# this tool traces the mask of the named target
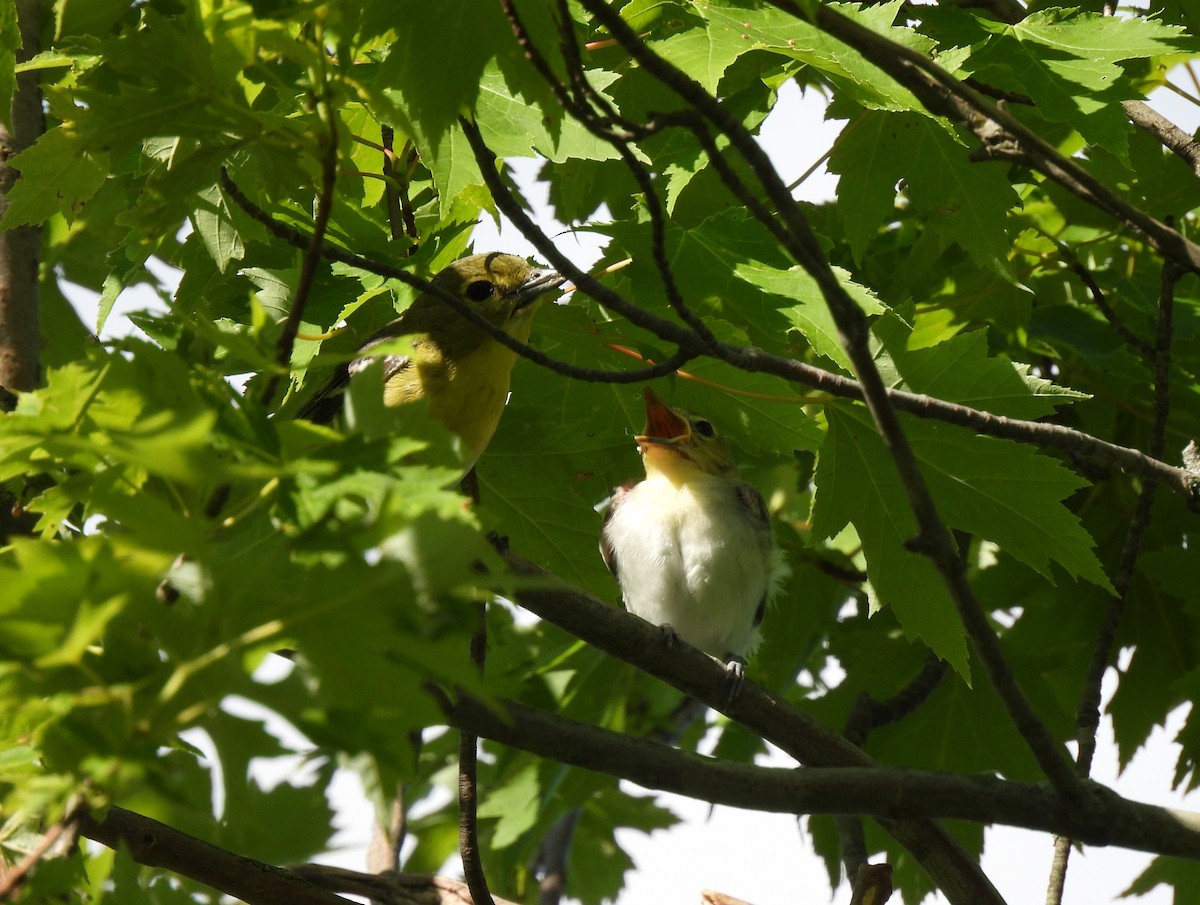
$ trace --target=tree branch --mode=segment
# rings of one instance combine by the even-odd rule
[[[1163,145],[1185,161],[1196,176],[1200,177],[1200,144],[1189,134],[1144,102],[1137,100],[1124,100],[1122,106],[1131,122],[1157,139]]]
[[[1091,271],[1074,254],[1067,244],[1050,236],[1046,237],[1055,244],[1070,270],[1076,275],[1088,290],[1094,303],[1116,334],[1134,350],[1148,357],[1153,357],[1154,349],[1150,344],[1132,332],[1118,316],[1110,304]]]
[[[475,124],[464,118],[460,118],[460,124],[475,156],[486,185],[498,207],[547,260],[572,281],[577,288],[637,326],[650,331],[660,338],[674,343],[681,348],[685,348],[694,356],[703,350],[704,344],[691,330],[667,319],[658,317],[631,303],[578,267],[561,253],[550,238],[536,226],[499,176],[496,156],[487,146]]]
[[[407,153],[411,145],[406,140],[403,153],[398,157],[394,149],[394,129],[387,125],[381,125],[382,163],[381,167],[384,180],[384,199],[387,212],[390,237],[394,242],[403,236],[409,240],[409,255],[414,250],[419,235],[409,197],[407,165]]]
[[[1169,465],[1138,450],[1109,443],[1074,429],[1054,424],[1014,419],[916,393],[888,388],[887,394],[893,406],[902,412],[967,428],[979,433],[1082,456],[1106,465],[1118,467],[1127,473],[1163,484],[1185,499],[1194,511],[1200,511],[1200,476],[1186,469]],[[713,356],[742,370],[772,374],[843,398],[863,400],[863,389],[857,381],[793,360],[771,355],[760,350],[721,344],[712,352]]]
[[[890,454],[918,525],[918,535],[909,546],[927,557],[939,573],[974,648],[1009,715],[1045,775],[1061,790],[1075,790],[1078,784],[1063,747],[1057,743],[1028,700],[1007,663],[996,636],[974,594],[952,538],[940,516],[877,367],[868,341],[869,329],[864,313],[851,299],[833,271],[807,221],[772,164],[741,122],[694,80],[656,54],[642,42],[618,13],[600,0],[580,1],[644,69],[722,132],[746,162],[774,208],[783,231],[778,235],[787,252],[814,278],[837,326],[839,337],[862,388],[863,399]],[[762,220],[764,213],[759,204],[751,210]],[[774,219],[768,215],[763,221],[768,227]],[[817,7],[818,20],[827,7]]]
[[[794,769],[730,763],[560,717],[513,701],[496,701],[492,707],[468,696],[434,695],[451,725],[558,762],[628,779],[640,785],[720,804],[766,812],[821,814],[856,813],[893,820],[958,819],[984,824],[1002,824],[1045,832],[1060,832],[1094,845],[1117,845],[1125,848],[1200,860],[1200,815],[1130,801],[1098,785],[1091,785],[1087,796],[1066,796],[1043,784],[1020,783],[988,775],[962,775],[880,766]]]
[[[1076,772],[1081,777],[1089,777],[1097,743],[1103,678],[1111,663],[1117,633],[1129,595],[1137,560],[1151,518],[1157,485],[1148,483],[1142,487],[1128,528],[1113,582],[1115,593],[1111,598],[1093,650],[1076,715],[1076,735],[1077,741]],[[1150,454],[1157,456],[1162,454],[1170,408],[1170,363],[1173,332],[1174,288],[1184,271],[1169,262],[1163,265],[1158,300],[1158,318],[1153,354],[1155,370],[1154,399],[1154,416],[1149,444]],[[1072,842],[1070,837],[1060,836],[1056,838],[1046,905],[1061,903]]]
[[[115,806],[110,806],[101,821],[86,812],[79,819],[80,834],[115,850],[125,846],[136,863],[164,868],[197,881],[252,905],[347,905],[347,900],[322,890],[287,870],[229,852],[152,819]]]
[[[873,730],[896,723],[912,713],[924,703],[940,684],[948,669],[947,664],[931,653],[927,657],[921,672],[906,686],[894,696],[880,703],[865,693],[859,695],[852,708],[843,734],[849,741],[862,748]],[[867,854],[861,818],[851,815],[836,815],[834,819],[842,852],[842,861],[848,878],[859,877],[862,870],[868,866],[866,862]]]
[[[271,374],[262,391],[261,404],[268,408],[275,395],[281,373],[286,373],[289,368],[296,336],[308,301],[316,274],[316,268],[322,257],[323,241],[332,210],[337,176],[338,146],[338,120],[326,95],[317,102],[317,110],[329,129],[320,142],[322,152],[320,160],[321,179],[311,235],[305,248],[291,306],[277,343],[277,371]]]
[[[583,810],[577,807],[572,809],[556,821],[543,837],[539,845],[534,864],[538,886],[538,905],[558,905],[566,892],[568,859],[576,826]]]
[[[376,905],[471,905],[470,893],[466,883],[445,877],[398,872],[370,874],[322,864],[292,865],[291,872],[323,889],[366,898]],[[494,905],[520,905],[510,900],[497,898]]]
[[[916,711],[938,687],[948,671],[947,663],[930,653],[920,672],[911,682],[893,696],[883,701],[877,701],[865,694],[859,696],[848,718],[844,734],[849,740],[860,747],[864,746],[871,732],[898,722]]]
[[[75,807],[45,832],[37,844],[31,848],[22,860],[7,870],[0,871],[0,901],[8,901],[24,883],[26,879],[39,863],[61,839],[68,839],[67,846],[69,848],[78,829],[80,817],[84,812],[81,807]]]
[[[495,905],[482,864],[478,836],[477,805],[477,778],[478,738],[470,729],[461,728],[460,732],[458,792],[459,848],[465,877],[474,905]],[[470,639],[470,658],[477,671],[482,675],[485,666],[487,638],[486,629],[486,604],[480,602],[477,606],[477,627]]]

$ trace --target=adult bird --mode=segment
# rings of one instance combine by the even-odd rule
[[[328,423],[342,410],[344,390],[351,376],[378,359],[382,359],[384,404],[395,407],[424,398],[428,401],[430,415],[461,440],[464,470],[469,470],[493,437],[508,396],[511,370],[518,355],[458,313],[434,293],[424,292],[401,315],[371,336],[359,349],[356,358],[340,366],[330,379],[300,410],[297,416],[318,423]],[[495,252],[464,257],[435,274],[430,283],[458,298],[492,324],[523,344],[529,339],[533,316],[542,299],[566,281],[554,270],[536,268],[520,257]],[[386,343],[390,349],[371,354]]]
[[[636,439],[643,461],[646,478],[618,487],[608,502],[601,534],[601,555],[617,580],[627,609],[725,662],[730,679],[728,704],[741,688],[746,656],[754,650],[772,581],[774,556],[767,506],[756,488],[741,479],[729,446],[710,421],[679,408],[671,408],[648,388],[644,392],[647,425]]]

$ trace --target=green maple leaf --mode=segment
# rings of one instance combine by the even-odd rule
[[[23,225],[40,223],[61,212],[70,222],[99,189],[108,176],[108,165],[103,154],[97,154],[70,128],[61,126],[45,132],[36,142],[13,159],[12,166],[21,172],[21,177],[8,194],[9,205],[0,224],[0,228],[8,229]],[[46,186],[53,186],[53,191],[47,191]]]
[[[934,119],[910,113],[866,113],[841,135],[830,158],[830,170],[840,174],[838,197],[848,205],[842,219],[856,257],[861,255],[895,205],[895,185],[904,179],[911,202],[931,220],[942,225],[946,240],[958,242],[977,263],[1004,274],[1008,273],[1009,242],[1006,230],[1007,213],[1020,200],[1000,168],[981,167],[969,161],[968,149]]]
[[[1034,12],[1015,25],[979,20],[981,29],[992,32],[993,38],[969,59],[968,68],[988,78],[999,73],[1033,99],[1041,113],[1052,121],[1069,123],[1090,143],[1103,146],[1127,161],[1127,136],[1130,126],[1118,101],[1141,96],[1117,64],[1121,61],[1197,50],[1198,44],[1181,29],[1148,19],[1115,17],[1055,8]]]
[[[908,350],[903,347],[909,332],[899,329],[898,321],[893,319],[878,326],[876,333],[883,335],[886,347],[900,346],[897,350],[876,360],[886,384],[1010,417],[1029,419],[1050,415],[1057,406],[1089,397],[1084,394],[1031,374],[1029,366],[1014,363],[1002,357],[989,356],[987,332],[980,330],[953,336],[928,348]]]
[[[855,50],[812,25],[777,8],[727,0],[694,4],[695,11],[704,18],[705,27],[687,29],[650,44],[658,53],[703,85],[711,93],[715,93],[722,76],[738,57],[752,50],[765,50],[811,65],[830,76],[860,103],[869,108],[907,110],[921,107],[908,91]],[[910,29],[892,26],[901,4],[895,0],[863,9],[854,4],[830,3],[830,7],[902,44],[927,51],[933,43]]]
[[[1054,461],[1016,443],[971,435],[968,431],[946,425],[905,418],[905,428],[928,487],[946,525],[995,542],[1000,548],[1053,581],[1051,562],[1109,591],[1111,587],[1085,530],[1061,501],[1085,483]],[[816,473],[817,494],[812,528],[817,536],[831,537],[852,522],[863,544],[868,574],[881,600],[894,608],[909,637],[920,637],[961,672],[966,658],[956,613],[929,562],[905,549],[905,542],[916,534],[916,522],[890,456],[862,408],[827,407],[830,435]]]
[[[916,522],[894,466],[873,429],[856,416],[831,406],[826,409],[831,431],[820,457],[814,481],[817,487],[812,524],[813,536],[831,538],[852,522],[858,534],[866,560],[867,572],[876,600],[891,607],[909,639],[921,639],[938,656],[951,664],[968,682],[970,675],[965,635],[951,599],[929,560],[906,549],[905,543],[916,534]]]

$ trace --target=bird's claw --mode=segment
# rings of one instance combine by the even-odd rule
[[[745,676],[746,660],[740,656],[729,655],[724,665],[726,674],[727,692],[725,703],[725,710],[729,709],[737,698],[745,683]]]
[[[681,638],[677,630],[668,623],[664,623],[658,626],[660,631],[663,645],[667,650],[678,650],[681,646]]]

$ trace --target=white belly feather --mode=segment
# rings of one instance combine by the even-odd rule
[[[749,654],[758,642],[754,618],[771,582],[771,543],[769,529],[739,500],[736,483],[718,479],[699,479],[677,486],[659,475],[641,481],[622,495],[603,531],[614,552],[626,609],[657,625],[668,624],[686,641],[717,657]]]

